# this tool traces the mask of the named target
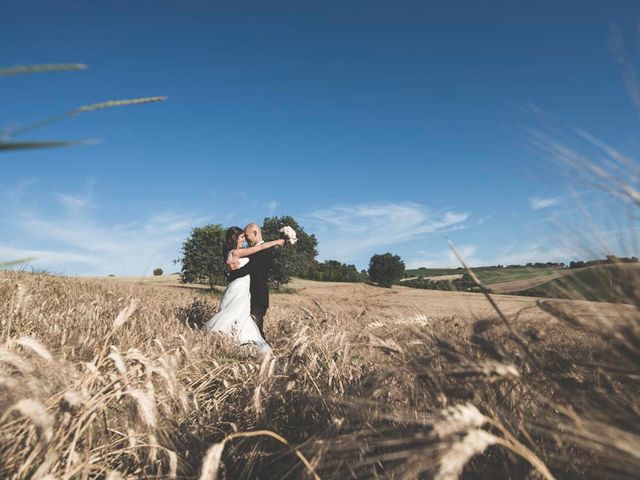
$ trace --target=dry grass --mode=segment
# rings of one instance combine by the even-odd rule
[[[277,357],[263,359],[227,343],[226,339],[194,328],[215,311],[216,297],[195,297],[192,291],[137,282],[74,279],[5,271],[0,276],[1,322],[0,377],[0,477],[5,478],[307,478],[456,478],[461,474],[477,478],[583,478],[588,477],[631,478],[640,469],[638,412],[638,316],[635,307],[550,300],[540,309],[532,298],[497,296],[496,301],[526,343],[524,351],[479,294],[426,291],[405,288],[381,289],[359,284],[325,284],[296,280],[294,295],[275,295],[265,329]],[[271,433],[240,436],[263,429]]]

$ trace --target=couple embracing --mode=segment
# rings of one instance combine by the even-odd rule
[[[262,353],[272,354],[271,347],[264,338],[263,327],[264,317],[269,307],[269,292],[268,285],[269,275],[274,263],[273,248],[284,245],[285,239],[264,242],[260,227],[253,222],[243,230],[238,227],[230,227],[226,232],[225,251],[228,285],[222,297],[218,313],[205,324],[208,329],[233,336],[238,343],[252,345]],[[286,226],[281,231],[291,244],[295,243],[295,232]]]

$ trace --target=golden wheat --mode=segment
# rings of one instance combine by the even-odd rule
[[[225,337],[193,328],[214,311],[216,302],[182,289],[108,280],[84,280],[3,271],[0,275],[0,339],[0,407],[0,478],[252,478],[436,477],[453,479],[461,475],[484,477],[524,476],[536,471],[545,478],[591,476],[631,477],[640,467],[636,395],[639,381],[634,357],[636,312],[633,308],[550,301],[536,311],[534,300],[495,296],[496,304],[517,321],[500,322],[478,295],[415,291],[399,287],[383,292],[367,286],[305,283],[301,294],[276,296],[265,327],[276,356],[258,357],[252,349],[238,348]],[[469,308],[483,316],[476,320],[466,312]]]

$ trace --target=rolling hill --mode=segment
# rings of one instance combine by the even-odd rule
[[[617,303],[630,303],[640,298],[640,292],[637,287],[640,279],[640,264],[615,264],[613,265],[599,265],[580,269],[570,270],[568,275],[557,276],[539,284],[517,291],[519,295],[529,296],[584,300]]]

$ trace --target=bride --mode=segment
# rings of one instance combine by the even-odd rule
[[[207,329],[232,335],[238,343],[243,345],[247,344],[256,346],[263,353],[272,353],[271,348],[261,334],[250,314],[250,274],[236,279],[229,283],[222,297],[218,313],[205,323]],[[227,264],[242,267],[250,261],[248,257],[262,250],[284,245],[285,240],[281,239],[263,243],[247,248],[242,248],[245,240],[244,230],[234,226],[227,229],[225,249]]]

